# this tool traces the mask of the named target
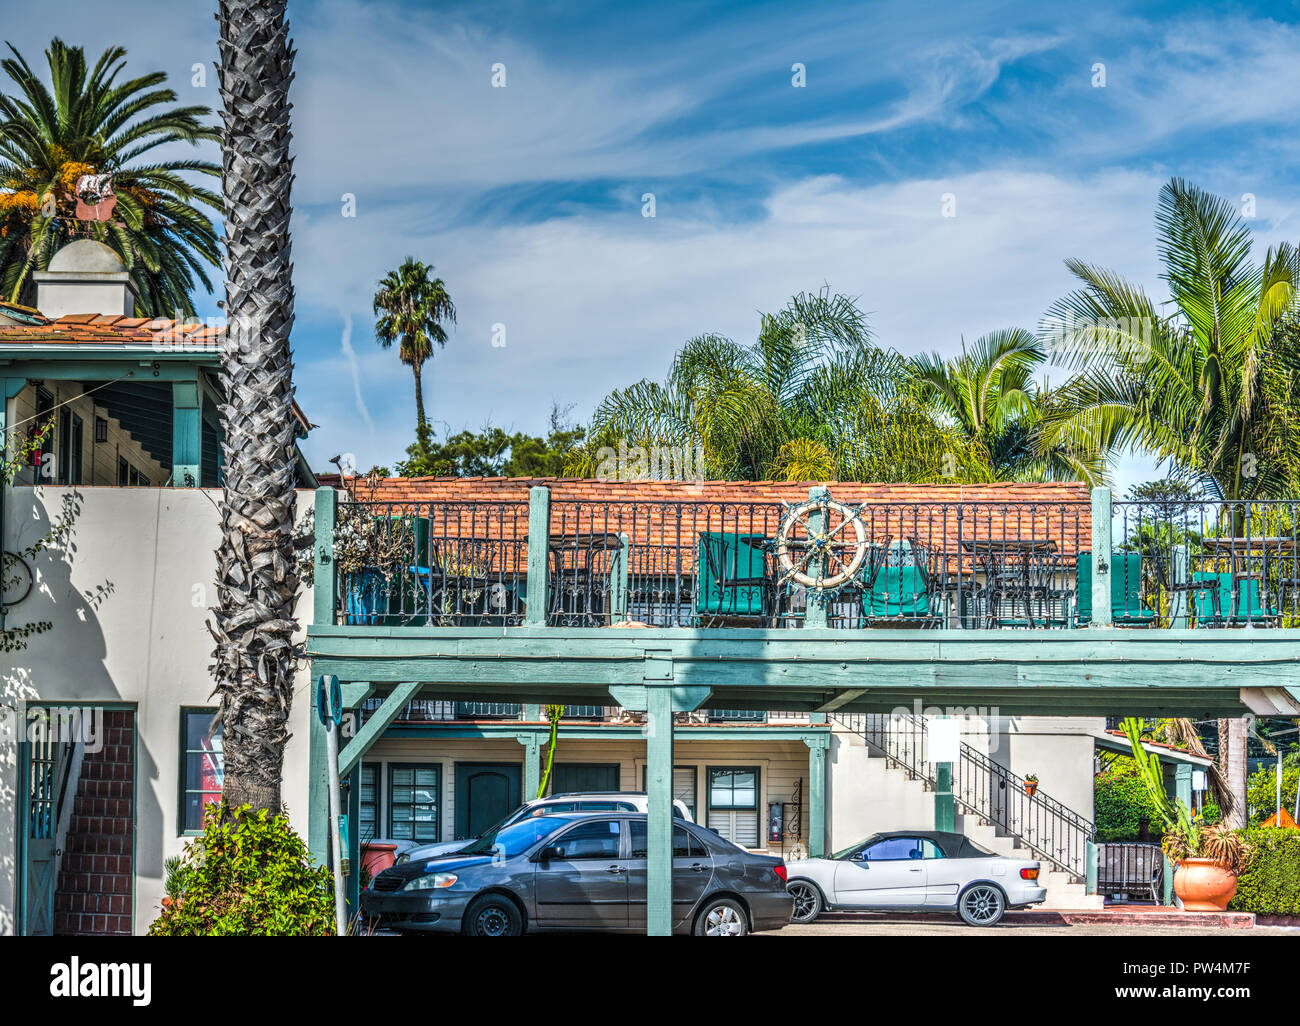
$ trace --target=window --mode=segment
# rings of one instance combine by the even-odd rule
[[[83,420],[66,407],[59,413],[57,448],[57,478],[60,485],[78,485],[82,483],[81,478],[83,447]]]
[[[216,710],[211,708],[195,709],[181,709],[182,752],[181,803],[179,821],[181,833],[197,833],[201,831],[204,811],[207,805],[219,800],[224,776],[221,726],[218,722],[210,735]]]
[[[620,834],[621,820],[594,820],[581,823],[559,837],[554,843],[559,850],[559,857],[569,861],[593,859],[618,859],[620,854]]]
[[[118,485],[125,488],[129,483],[130,465],[124,457],[119,456],[118,461]]]
[[[439,803],[440,765],[391,765],[390,770],[389,807],[389,837],[393,839],[433,842],[438,840],[440,831]]]
[[[672,833],[673,858],[708,858],[708,852],[702,842],[682,826],[675,826]],[[642,821],[631,821],[630,826],[631,858],[648,858],[648,825]]]
[[[943,851],[933,842],[927,839],[922,839],[923,858],[928,859],[942,859],[946,857]]]
[[[759,767],[709,767],[707,771],[708,791],[708,805],[707,826],[728,840],[742,847],[755,848],[759,846]]]
[[[864,851],[864,857],[870,861],[888,861],[922,859],[923,855],[923,843],[920,838],[910,837],[895,837],[882,840],[868,846]]]
[[[372,840],[377,836],[379,807],[378,781],[379,777],[379,768],[376,764],[368,763],[361,766],[359,773],[359,800],[358,839],[362,843]]]
[[[681,801],[689,811],[692,819],[699,819],[696,815],[696,783],[697,777],[696,766],[674,766],[672,780],[672,795],[674,800]],[[643,791],[647,790],[646,767],[642,766],[641,787]],[[680,815],[675,806],[674,815]]]
[[[637,811],[634,805],[627,802],[609,800],[605,801],[563,801],[540,804],[532,808],[529,814],[535,817],[539,816],[580,812],[633,812]]]
[[[97,443],[106,443],[108,440],[108,421],[105,417],[96,416],[94,422],[94,429],[95,435],[93,440]]]
[[[36,391],[35,417],[28,431],[28,439],[33,439],[53,423],[55,402],[53,394],[41,386]],[[41,448],[32,450],[31,459],[38,480],[55,469],[44,464],[44,453],[53,451],[54,439],[47,433],[41,443]]]

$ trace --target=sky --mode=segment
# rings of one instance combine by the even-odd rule
[[[343,453],[360,469],[397,462],[415,433],[412,373],[374,340],[371,300],[378,278],[409,254],[434,265],[457,305],[458,323],[423,375],[426,410],[440,432],[493,425],[542,434],[554,403],[583,423],[606,392],[648,376],[659,381],[684,340],[707,331],[752,342],[760,317],[798,292],[826,287],[858,297],[878,342],[904,352],[956,352],[963,341],[1006,326],[1035,327],[1050,303],[1073,287],[1064,259],[1075,256],[1117,270],[1163,300],[1153,225],[1158,190],[1172,176],[1187,178],[1249,210],[1258,248],[1300,236],[1300,4],[832,3],[421,3],[300,0],[289,5],[294,41],[296,376],[299,401],[317,427],[303,446],[314,468]],[[111,43],[127,46],[130,71],[165,69],[182,102],[218,107],[214,8],[202,2],[64,0],[56,30],[96,54]],[[56,29],[46,17],[7,21],[2,37],[34,59]],[[1114,468],[1117,491],[1157,474],[1152,460],[1128,456]],[[216,315],[216,295],[198,297],[201,314]]]

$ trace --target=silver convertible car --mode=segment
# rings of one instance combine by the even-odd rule
[[[980,848],[962,834],[931,831],[902,831],[876,834],[829,857],[789,862],[787,890],[794,900],[793,924],[811,923],[825,910],[938,912],[954,911],[970,926],[996,925],[1008,908],[1022,908],[1045,901],[1046,891],[1038,882],[1040,862],[1003,857]]]

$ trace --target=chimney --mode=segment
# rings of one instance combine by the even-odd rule
[[[91,239],[80,239],[66,245],[53,256],[47,270],[33,272],[33,278],[37,285],[37,307],[43,316],[53,319],[72,314],[132,315],[134,311],[134,291],[129,280],[129,275],[121,258],[106,245]]]

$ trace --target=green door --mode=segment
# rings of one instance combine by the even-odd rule
[[[598,764],[556,763],[552,771],[551,795],[580,792],[607,792],[619,790],[619,764]]]
[[[457,839],[477,837],[494,825],[521,804],[522,765],[518,763],[507,764],[485,763],[456,763],[455,827]]]
[[[23,771],[20,785],[23,853],[20,933],[29,936],[52,936],[54,921],[54,899],[58,862],[55,850],[59,811],[59,771],[64,747],[49,736],[21,743],[20,755]]]

